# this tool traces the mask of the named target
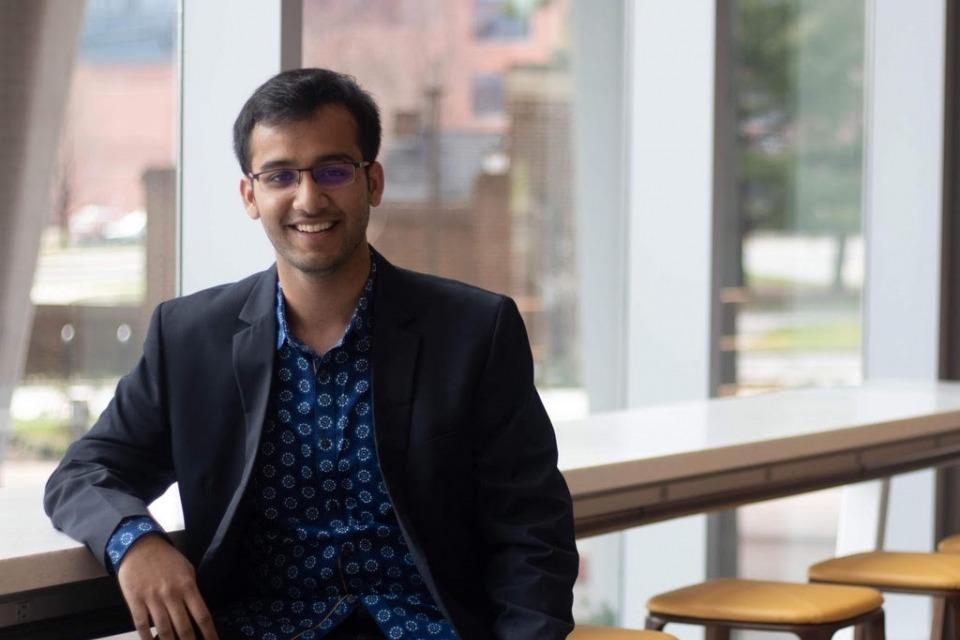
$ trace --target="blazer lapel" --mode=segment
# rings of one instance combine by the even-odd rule
[[[411,422],[412,399],[421,337],[410,327],[414,318],[406,296],[410,294],[403,289],[397,269],[377,254],[379,271],[374,306],[375,321],[373,334],[373,384],[372,389],[377,450],[382,471],[397,513],[403,512],[403,479]]]
[[[275,266],[262,273],[238,316],[246,326],[233,335],[232,350],[232,359],[234,374],[238,386],[244,417],[244,461],[242,475],[201,563],[209,561],[220,549],[233,521],[249,480],[258,447],[266,413],[272,379],[273,360],[276,347],[277,326],[275,308],[277,274]]]
[[[243,477],[245,485],[258,447],[269,398],[277,336],[276,301],[276,271],[270,270],[271,279],[265,276],[251,294],[239,317],[249,325],[235,334],[233,338],[233,366],[245,418],[245,455],[246,461]]]
[[[403,273],[377,254],[378,260],[378,279],[374,310],[375,318],[373,342],[373,383],[372,387],[377,454],[381,470],[398,522],[427,587],[438,601],[442,600],[419,537],[409,518],[409,499],[406,489],[407,470],[406,463],[411,425],[411,417],[421,337],[415,329],[418,302],[414,297],[414,291],[404,279]]]

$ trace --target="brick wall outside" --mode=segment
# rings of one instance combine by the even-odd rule
[[[482,175],[477,178],[472,201],[466,204],[443,206],[435,216],[427,206],[406,206],[386,203],[372,211],[369,237],[373,245],[395,264],[418,271],[431,272],[505,294],[513,294],[511,272],[511,219],[507,205],[508,177],[500,175]],[[429,236],[432,227],[436,234],[436,254],[431,260]]]

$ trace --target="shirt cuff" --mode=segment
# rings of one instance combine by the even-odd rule
[[[145,535],[152,534],[165,534],[162,528],[151,516],[135,516],[122,519],[110,538],[106,547],[105,554],[107,562],[107,567],[111,569],[113,573],[117,572],[124,556],[131,546],[139,539]]]

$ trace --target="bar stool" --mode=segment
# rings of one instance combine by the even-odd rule
[[[960,622],[960,554],[911,552],[874,551],[835,558],[818,563],[807,569],[810,582],[866,586],[885,592],[892,592],[930,596],[934,598],[934,614],[932,638],[952,637],[948,633],[950,626]]]
[[[657,631],[626,629],[602,626],[588,625],[576,625],[574,631],[568,636],[567,640],[677,640],[675,636]]]
[[[956,534],[945,538],[938,543],[937,550],[938,552],[949,553],[960,553],[960,534]]]
[[[717,579],[654,596],[647,603],[649,614],[646,621],[646,629],[662,630],[670,622],[705,626],[707,640],[727,640],[734,629],[792,632],[802,640],[829,640],[837,630],[853,626],[862,640],[884,640],[883,598],[879,592],[870,588],[762,581],[742,579]]]

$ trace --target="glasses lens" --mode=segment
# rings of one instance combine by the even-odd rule
[[[355,165],[348,163],[334,163],[317,166],[313,168],[311,172],[314,180],[318,186],[327,188],[343,186],[351,183],[355,177]]]
[[[275,191],[279,191],[287,189],[294,186],[298,183],[299,175],[299,171],[292,169],[278,169],[278,170],[266,172],[259,175],[259,181],[264,188]]]

